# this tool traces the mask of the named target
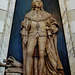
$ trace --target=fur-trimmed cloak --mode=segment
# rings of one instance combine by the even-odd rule
[[[28,29],[29,26],[27,25],[29,25],[31,21],[39,22],[40,21],[45,21],[47,34],[47,40],[46,45],[45,56],[44,60],[45,58],[45,62],[43,71],[43,75],[64,75],[63,68],[59,58],[57,47],[57,33],[59,25],[58,24],[55,20],[55,19],[52,18],[51,14],[50,14],[43,10],[39,11],[34,10],[30,11],[27,15],[26,13],[25,18],[23,22],[22,21],[21,29],[22,27],[21,34],[22,36],[26,35],[27,37],[28,33],[27,35],[28,31],[29,27]],[[34,59],[34,63],[35,63],[37,64],[33,66],[37,66],[38,61],[39,57],[38,59],[39,54],[38,56],[35,50],[34,57],[33,55]],[[26,47],[24,47],[25,46],[27,46],[25,44],[26,40],[25,42],[23,41],[23,50],[24,52],[26,50]],[[23,59],[24,60],[23,64],[25,64],[25,61],[26,55],[22,55],[24,56]],[[36,51],[37,49],[37,45],[35,49]],[[25,65],[22,66],[25,67]],[[22,40],[24,39],[23,37]],[[24,54],[26,53],[22,53]],[[37,68],[36,70],[38,70]]]

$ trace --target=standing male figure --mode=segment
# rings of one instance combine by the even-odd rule
[[[29,13],[25,15],[25,18],[23,22],[22,20],[21,30],[23,50],[26,50],[26,54],[25,55],[26,55],[23,60],[25,60],[25,62],[22,62],[26,64],[22,67],[25,67],[25,71],[23,70],[24,71],[26,75],[46,75],[44,74],[51,75],[64,75],[63,70],[63,68],[58,55],[57,47],[56,34],[58,30],[58,25],[56,21],[54,21],[56,20],[52,18],[51,14],[50,14],[45,11],[44,12],[43,5],[43,4],[41,0],[33,0],[32,5],[31,4],[32,9]],[[38,54],[38,60],[35,61],[38,61],[38,65],[37,69],[34,69],[33,68],[34,65],[33,64],[34,60],[33,62],[34,57],[33,59],[34,55],[34,51],[37,50],[34,48],[37,48]],[[34,70],[37,70],[37,73],[33,73],[36,71]],[[22,54],[24,55],[24,53]]]

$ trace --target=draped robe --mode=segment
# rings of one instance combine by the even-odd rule
[[[50,14],[43,10],[42,11],[38,11],[37,14],[35,10],[30,11],[27,15],[26,13],[25,18],[23,22],[22,21],[21,29],[22,27],[21,34],[22,36],[26,35],[25,38],[28,38],[26,37],[28,34],[28,28],[29,30],[28,26],[29,28],[28,23],[29,25],[31,21],[39,22],[40,21],[44,21],[46,25],[47,36],[46,47],[44,59],[45,59],[43,71],[43,75],[64,75],[63,68],[58,54],[57,45],[57,33],[59,25],[58,24],[55,19],[52,18],[51,14]],[[38,60],[39,60],[38,56],[39,56],[37,52],[38,46],[36,46],[35,51],[33,56],[34,62],[34,66],[33,64],[34,67],[35,72],[36,70],[36,75],[38,75]],[[27,48],[27,43],[23,42],[22,41],[23,49],[23,67],[24,67],[23,71],[25,74],[25,69],[26,67],[25,66],[26,62],[25,61],[27,56],[26,55],[26,49],[27,51],[26,46]],[[22,39],[23,41],[23,38]],[[33,69],[32,70],[33,72]]]

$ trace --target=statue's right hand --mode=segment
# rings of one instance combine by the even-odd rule
[[[26,44],[28,40],[28,37],[27,36],[23,36],[22,39],[23,43],[25,43]]]

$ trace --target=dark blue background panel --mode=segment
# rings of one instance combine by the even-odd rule
[[[21,39],[20,30],[21,30],[20,25],[21,27],[21,23],[24,19],[25,14],[29,12],[31,9],[31,4],[32,0],[16,0],[16,6],[15,10],[13,23],[12,28],[10,42],[9,46],[8,57],[11,56],[12,56],[17,60],[21,62],[23,61],[23,59],[22,46],[21,41],[22,43]],[[59,30],[57,35],[58,35],[57,39],[58,41],[57,42],[59,55],[60,57],[60,59],[64,68],[65,75],[70,75],[70,71],[68,58],[66,46],[64,35],[63,29],[62,25],[63,27],[61,19],[59,6],[58,1],[59,0],[42,0],[44,4],[44,8],[47,12],[51,13],[54,18],[56,19],[60,26]]]

